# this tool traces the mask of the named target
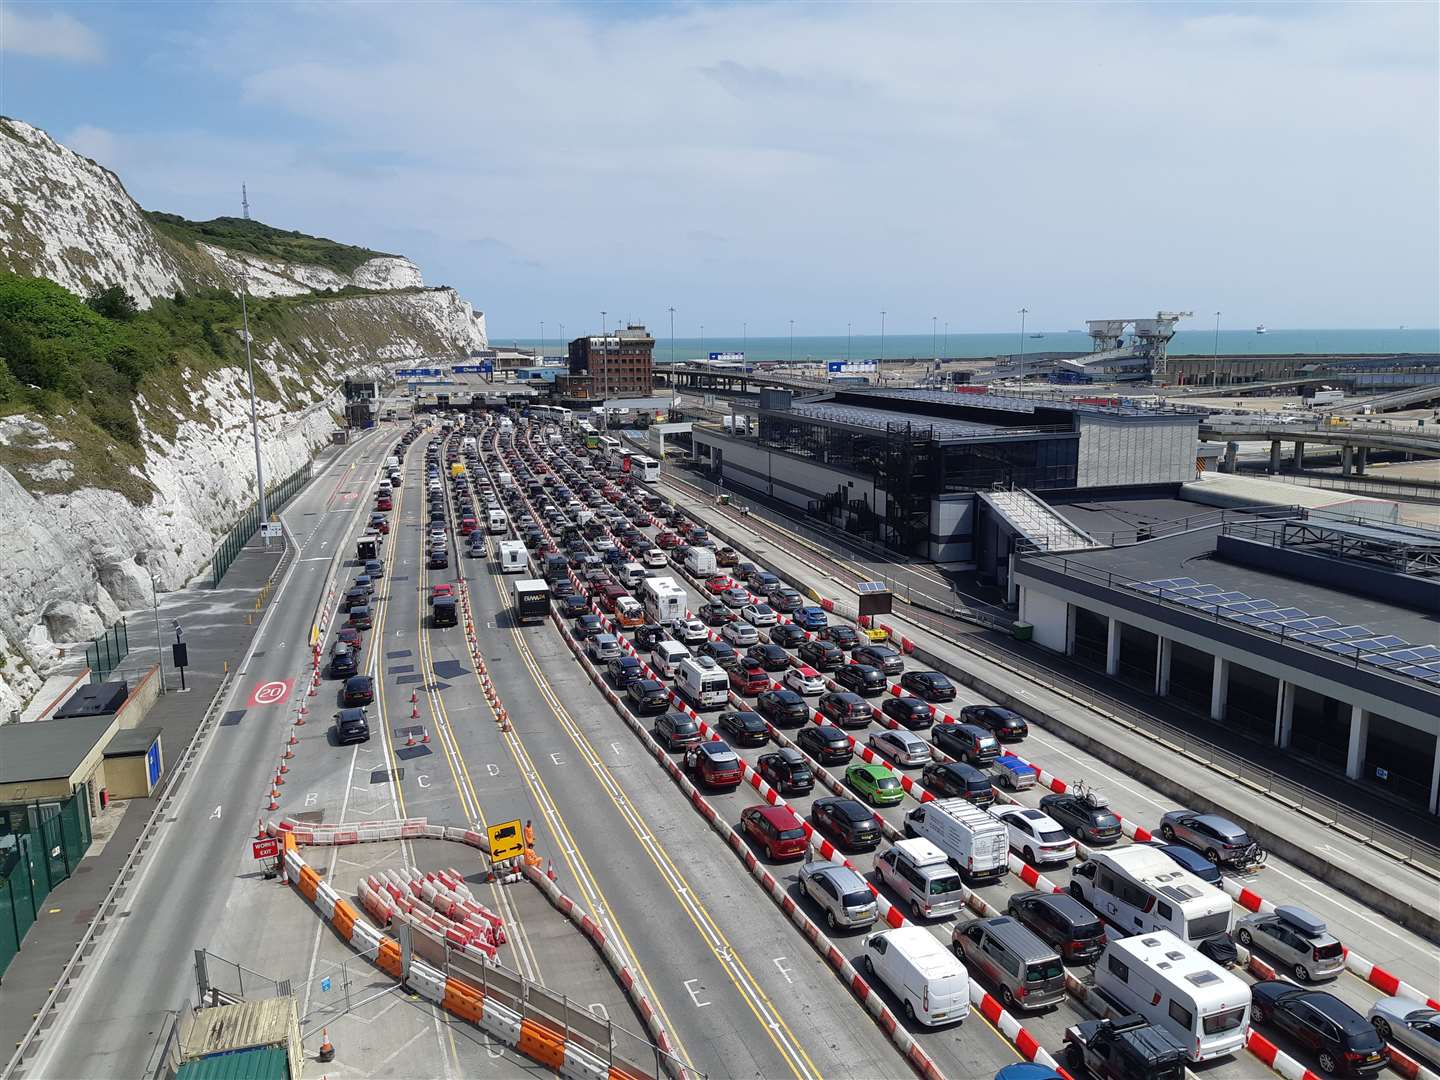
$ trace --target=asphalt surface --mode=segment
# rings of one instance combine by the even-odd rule
[[[1265,869],[1241,879],[1275,903],[1295,902],[1321,914],[1351,948],[1422,988],[1434,986],[1438,958],[1433,946],[1334,892],[1297,869],[1273,858]],[[1038,731],[1019,748],[1021,753],[1040,760],[1053,772],[1069,780],[1083,777],[1103,787],[1118,813],[1153,828],[1160,814],[1173,807],[1164,797],[1048,734]],[[1066,1025],[1089,1015],[1070,1001],[1049,1013],[1022,1019],[1047,1047],[1056,1048]],[[1382,994],[1349,972],[1324,987],[1363,1013]],[[760,804],[759,797],[744,785],[732,793],[713,793],[712,802],[734,820],[744,806]],[[1205,1066],[1205,1073],[1226,1077],[1253,1076],[1257,1064],[1246,1054],[1230,1060]],[[1027,889],[1015,876],[981,890],[990,904],[1003,909],[1008,896]],[[897,827],[915,803],[909,796],[901,806],[878,812]],[[981,698],[960,687],[958,700],[943,707],[943,711],[955,711],[966,704],[983,702]],[[698,606],[699,584],[673,567],[670,571],[690,590],[692,608]],[[1068,882],[1068,868],[1043,867],[1043,872],[1062,887]],[[954,919],[930,924],[939,937],[948,943]],[[1037,807],[1043,789],[1019,794],[1018,802]],[[928,1035],[921,1039],[946,1069],[946,1050],[932,1047]],[[852,856],[852,861],[869,873],[874,855]],[[807,812],[812,796],[790,799],[797,812]],[[751,762],[766,749],[736,749]],[[1282,1037],[1277,1041],[1305,1061],[1306,1056]],[[831,794],[817,783],[813,798]],[[843,774],[843,766],[831,767],[836,775]],[[652,527],[645,530],[652,538],[658,530]],[[820,914],[805,901],[813,916]],[[905,770],[918,777],[919,769]]]

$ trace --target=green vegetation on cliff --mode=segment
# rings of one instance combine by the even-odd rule
[[[218,247],[245,252],[291,263],[317,265],[347,276],[368,260],[387,254],[293,231],[280,230],[257,221],[231,217],[222,217],[202,222],[191,221],[170,213],[146,211],[145,216],[157,232],[185,243],[207,243]]]

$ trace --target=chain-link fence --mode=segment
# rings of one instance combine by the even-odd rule
[[[126,621],[123,617],[93,640],[86,650],[86,662],[91,671],[90,678],[91,683],[102,683],[129,653],[128,640],[128,629]]]
[[[262,524],[257,501],[250,506],[219,544],[212,559],[212,587],[217,589],[225,573]],[[312,474],[312,463],[307,461],[303,466],[267,490],[268,509],[272,515],[277,513],[310,481]]]
[[[91,830],[86,793],[83,789],[66,799],[0,806],[0,977],[13,959],[51,890],[71,875],[90,845]]]

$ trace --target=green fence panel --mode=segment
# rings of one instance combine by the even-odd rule
[[[19,948],[20,933],[16,919],[13,895],[8,873],[0,872],[0,979]]]
[[[93,683],[103,682],[128,654],[128,626],[123,618],[92,641],[86,650],[86,661],[91,671],[90,680]]]
[[[249,508],[220,542],[212,559],[212,588],[218,588],[224,575],[261,525],[258,502]],[[267,489],[268,508],[272,514],[278,513],[312,477],[312,465],[308,461],[303,467]]]

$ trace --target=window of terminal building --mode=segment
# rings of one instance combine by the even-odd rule
[[[1229,679],[1224,712],[1221,723],[1263,742],[1273,743],[1279,681],[1274,677],[1232,662],[1228,667]]]
[[[1352,706],[1298,684],[1294,691],[1290,746],[1295,751],[1343,771],[1347,763]]]
[[[1361,781],[1384,790],[1406,801],[1428,807],[1437,743],[1435,735],[1376,713],[1370,713]]]
[[[1208,715],[1212,694],[1214,663],[1212,655],[1179,642],[1172,640],[1169,673],[1169,696],[1197,711]]]
[[[1106,667],[1108,639],[1108,618],[1091,610],[1077,605],[1072,607],[1074,631],[1072,656],[1079,661],[1103,671]]]

